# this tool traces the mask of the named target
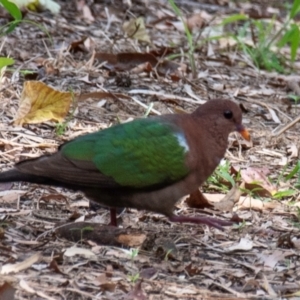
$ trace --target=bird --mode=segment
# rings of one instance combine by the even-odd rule
[[[239,132],[246,140],[250,139],[249,131],[242,125],[242,111],[234,101],[223,99],[208,100],[191,113],[171,114],[141,118],[125,123],[115,125],[106,129],[80,136],[59,146],[57,152],[26,160],[16,163],[12,169],[0,173],[0,182],[24,182],[61,187],[83,192],[87,198],[111,209],[111,225],[116,225],[116,209],[121,207],[145,210],[162,214],[169,218],[170,222],[183,222],[203,224],[220,229],[224,226],[231,225],[233,222],[212,217],[176,215],[174,211],[176,202],[183,197],[197,190],[213,172],[224,156],[227,148],[229,134],[235,131]]]

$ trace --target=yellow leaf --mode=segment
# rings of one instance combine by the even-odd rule
[[[37,81],[28,81],[23,83],[24,84],[19,106],[15,119],[14,124],[17,125],[22,125],[26,123],[30,124],[39,123],[52,120],[62,122],[64,118],[67,114],[69,110],[72,99],[72,96],[70,92],[61,92],[54,89],[41,82]]]
[[[150,39],[146,31],[146,30],[143,17],[140,17],[136,19],[132,19],[127,22],[126,21],[123,25],[123,29],[127,35],[131,38],[136,39],[140,41],[145,41],[143,42],[151,43]]]

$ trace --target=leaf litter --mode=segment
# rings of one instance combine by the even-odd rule
[[[131,1],[94,3],[57,1],[61,7],[58,20],[44,12],[26,14],[26,18],[47,28],[52,39],[52,44],[45,32],[29,23],[23,23],[2,41],[2,56],[13,57],[17,71],[1,73],[0,84],[1,170],[7,169],[19,160],[54,152],[58,145],[75,137],[144,115],[191,111],[198,105],[209,98],[222,97],[239,100],[245,112],[244,122],[251,132],[252,140],[250,144],[231,136],[226,157],[233,169],[229,176],[240,176],[235,186],[223,179],[221,193],[213,183],[203,186],[204,194],[190,195],[191,207],[184,200],[177,203],[177,213],[217,215],[238,222],[223,232],[214,229],[188,224],[172,224],[160,215],[129,209],[119,214],[119,228],[109,228],[109,212],[95,205],[88,209],[87,202],[81,194],[63,189],[22,184],[6,185],[1,189],[0,229],[0,299],[282,299],[298,299],[300,289],[300,252],[298,170],[299,128],[298,105],[288,100],[291,93],[299,95],[299,76],[296,72],[290,75],[258,70],[244,54],[235,50],[236,42],[230,38],[208,39],[220,34],[222,19],[242,11],[250,17],[271,19],[270,10],[283,17],[275,4],[237,3],[226,1],[177,2],[188,25],[201,47],[194,53],[197,63],[198,78],[192,78],[187,54],[188,48],[182,22],[165,1],[148,2],[138,1],[131,5]],[[20,112],[19,100],[23,85],[31,84],[29,76],[19,70],[31,71],[33,79],[43,81],[47,87],[51,86],[60,94],[73,92],[77,100],[76,106],[65,116],[67,109],[57,116],[40,119],[43,123],[25,121],[26,116],[23,112],[19,127],[12,124]],[[59,135],[55,119],[65,125]],[[252,40],[245,40],[245,44],[253,46]],[[295,176],[285,180],[292,171]],[[277,194],[290,190],[295,193]],[[295,69],[300,68],[296,60]],[[37,120],[37,113],[31,116]]]

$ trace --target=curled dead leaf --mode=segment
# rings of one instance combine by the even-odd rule
[[[250,191],[260,195],[261,196],[270,196],[274,195],[277,191],[277,190],[276,186],[271,183],[268,178],[267,175],[270,171],[266,168],[252,168],[250,167],[244,170],[241,170],[241,176],[245,183],[245,188]]]
[[[39,123],[52,120],[56,121],[61,122],[67,114],[69,110],[72,98],[71,93],[69,92],[61,92],[54,89],[41,82],[37,81],[25,81],[24,84],[19,106],[15,119],[14,123],[15,125],[32,124]]]
[[[138,18],[129,20],[129,21],[124,23],[123,25],[123,29],[126,34],[131,38],[141,41],[146,42],[150,44],[151,43],[150,38],[146,31],[144,20],[144,18],[140,17]]]

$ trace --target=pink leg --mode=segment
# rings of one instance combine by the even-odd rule
[[[169,216],[169,220],[173,222],[183,222],[200,224],[204,224],[209,226],[214,227],[218,229],[223,230],[223,226],[229,226],[233,224],[233,222],[219,219],[207,217],[198,217],[178,216],[174,215],[170,217]]]
[[[116,208],[110,208],[110,216],[111,220],[110,225],[113,226],[117,226],[117,215]]]

